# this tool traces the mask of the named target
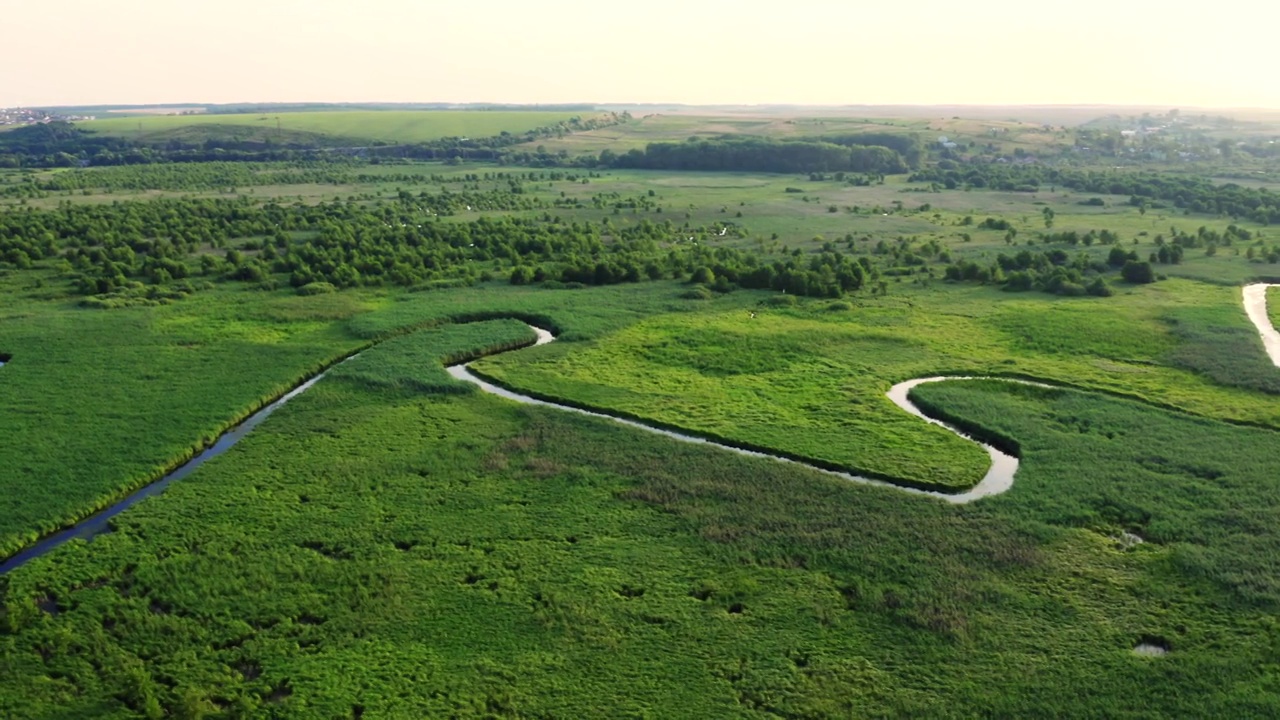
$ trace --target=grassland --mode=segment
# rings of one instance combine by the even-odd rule
[[[988,290],[915,292],[907,299],[834,303],[811,299],[794,308],[755,308],[756,317],[739,308],[650,318],[583,348],[568,344],[483,360],[475,365],[484,374],[524,390],[628,414],[843,467],[871,476],[951,488],[972,486],[981,478],[988,460],[976,447],[902,413],[883,395],[893,383],[916,377],[943,374],[1030,377],[1122,395],[1207,416],[1280,428],[1276,399],[1280,382],[1242,312],[1234,289],[1170,281],[1166,287],[1137,291],[1123,303],[998,299]]]
[[[82,122],[78,125],[87,130],[152,144],[178,139],[193,140],[207,136],[248,140],[292,139],[340,141],[344,143],[393,142],[404,143],[423,142],[448,137],[488,137],[503,133],[520,134],[536,128],[557,124],[573,117],[574,113],[529,111],[323,111],[318,112],[231,114],[108,118]]]
[[[652,142],[682,142],[689,138],[709,139],[727,135],[742,135],[798,139],[851,133],[892,131],[917,134],[931,142],[943,136],[962,142],[973,141],[983,145],[993,142],[1010,154],[1020,149],[1025,152],[1058,151],[1070,147],[1075,133],[1065,128],[1047,128],[1043,124],[1006,119],[916,118],[911,119],[843,116],[796,117],[762,113],[723,114],[651,113],[622,125],[531,143],[529,147],[542,145],[552,152],[564,151],[572,155],[609,149],[619,152],[642,147]]]
[[[1265,688],[1276,606],[1273,431],[1233,427],[1080,393],[1027,391],[977,382],[918,391],[956,416],[1016,437],[1025,460],[1019,484],[1007,495],[965,508],[833,480],[796,468],[692,446],[548,409],[525,409],[489,397],[373,387],[350,363],[272,417],[256,434],[187,482],[120,518],[112,533],[37,561],[5,579],[0,653],[10,670],[0,677],[0,711],[10,715],[333,717],[403,715],[917,716],[1260,716],[1274,701]],[[465,353],[479,335],[381,345],[361,357],[405,369],[424,352]],[[1139,641],[1160,643],[1172,652],[1154,660],[1130,652]],[[1121,529],[1148,540],[1133,548],[1117,540]]]
[[[359,311],[361,303],[349,295],[301,305],[290,298],[245,298],[246,304],[220,292],[188,304],[121,310],[107,320],[70,303],[15,301],[12,283],[0,330],[0,347],[13,358],[0,378],[7,408],[3,421],[8,471],[4,486],[8,509],[0,518],[0,552],[7,555],[39,535],[101,507],[192,454],[217,434],[357,343],[333,322]]]
[[[373,293],[302,297],[287,293],[231,288],[178,304],[120,309],[104,313],[87,311],[72,301],[39,300],[44,291],[21,287],[10,279],[7,289],[11,301],[0,321],[0,352],[13,357],[0,376],[8,410],[0,421],[0,430],[12,451],[4,486],[9,508],[0,518],[0,554],[8,555],[44,534],[103,507],[188,458],[222,432],[318,370],[367,345],[409,328],[487,316],[563,316],[554,323],[572,336],[589,337],[676,304],[679,287],[657,283],[638,292],[609,287],[596,291],[561,292],[503,286],[395,296]],[[364,357],[350,364],[366,381],[391,387],[454,385],[445,374],[420,355],[391,356],[422,365],[409,381],[405,365],[381,365]],[[569,309],[586,300],[600,309],[570,316]],[[528,330],[516,322],[514,338],[528,338]]]
[[[522,195],[555,206],[555,215],[571,220],[600,223],[606,218],[621,227],[668,221],[696,227],[728,222],[744,229],[743,235],[710,242],[760,252],[786,250],[816,251],[829,242],[845,252],[873,255],[877,241],[907,238],[916,244],[935,241],[953,255],[991,263],[998,253],[1055,247],[1104,259],[1109,247],[1048,245],[1037,241],[1037,234],[1110,230],[1118,235],[1124,247],[1144,257],[1157,250],[1157,236],[1169,237],[1172,229],[1194,234],[1201,227],[1221,234],[1232,223],[1249,230],[1268,245],[1277,242],[1274,229],[1225,217],[1189,216],[1172,209],[1154,209],[1144,213],[1129,203],[1129,197],[1075,192],[1055,187],[1036,193],[984,191],[931,191],[927,183],[909,183],[902,176],[889,177],[885,183],[859,187],[840,182],[771,174],[634,171],[570,172],[552,180],[551,171],[531,171],[539,178],[522,182]],[[358,197],[373,205],[395,199],[401,190],[440,192],[432,177],[456,180],[443,186],[456,191],[460,184],[484,191],[509,189],[509,180],[495,176],[503,169],[477,164],[452,167],[423,164],[337,166],[323,183],[299,174],[299,183],[272,183],[271,177],[289,172],[286,166],[262,165],[242,179],[238,193],[262,201],[318,203]],[[181,196],[227,197],[229,185],[218,173],[175,189],[65,191],[34,199],[4,198],[3,189],[21,177],[15,173],[0,174],[0,206],[54,207],[60,202],[93,203]],[[1253,278],[1280,275],[1280,266],[1246,259],[1247,246],[1239,244],[1207,257],[1203,249],[1189,251],[1181,264],[1160,267],[1162,273],[1237,285]],[[988,217],[1007,219],[1019,236],[1007,243],[1002,232],[974,227]],[[89,187],[106,183],[118,168],[82,169]],[[1047,207],[1055,212],[1053,228],[1045,228],[1043,213]],[[154,184],[169,189],[175,181],[161,176]],[[1104,202],[1100,207],[1083,204],[1096,198]],[[104,174],[104,181],[93,182],[94,174]],[[462,217],[484,216],[480,210]]]
[[[512,316],[556,310],[567,340],[595,338],[646,317],[663,316],[582,354],[565,346],[503,359],[489,370],[515,386],[615,408],[743,442],[760,444],[872,473],[906,479],[932,477],[963,485],[979,476],[981,459],[971,448],[908,422],[881,395],[891,382],[942,370],[1028,375],[1140,397],[1146,401],[1245,422],[1276,424],[1272,401],[1252,391],[1274,392],[1278,381],[1254,347],[1257,343],[1229,287],[1172,282],[1106,302],[1029,299],[981,290],[922,286],[928,275],[892,282],[888,298],[857,298],[851,311],[828,312],[825,302],[765,313],[749,330],[743,323],[761,297],[736,292],[706,305],[676,300],[678,289],[664,289],[665,301],[639,300],[632,289],[611,288],[593,302],[571,292],[421,294],[372,302],[349,295],[312,299],[234,292],[183,306],[125,311],[106,326],[48,290],[27,290],[9,307],[14,319],[0,326],[0,350],[25,359],[5,370],[8,377],[39,378],[24,402],[38,407],[43,397],[67,397],[66,427],[85,447],[70,456],[102,457],[106,465],[38,452],[30,476],[64,476],[67,465],[80,467],[60,501],[45,504],[39,484],[21,483],[32,495],[7,529],[10,544],[88,510],[163,468],[302,375],[387,331],[453,315],[500,310]],[[708,244],[755,251],[816,251],[829,243],[876,260],[875,239],[909,238],[913,243],[935,242],[956,255],[981,260],[1032,245],[1022,239],[1044,230],[1041,209],[1057,208],[1055,231],[1112,229],[1140,254],[1155,250],[1154,236],[1173,226],[1223,231],[1231,219],[1140,213],[1122,198],[1107,197],[1103,207],[1081,205],[1081,193],[903,192],[919,188],[897,180],[865,188],[772,175],[614,171],[589,178],[525,181],[523,190],[569,220],[629,226],[644,222],[732,223],[745,229],[744,237],[709,238]],[[269,354],[308,332],[324,339],[272,371],[255,362],[264,376],[226,404],[202,407],[222,376],[199,373],[215,343],[183,347],[188,338],[167,335],[170,315],[215,339],[224,335],[187,315],[230,316],[225,340],[256,337],[257,321],[239,319],[261,300],[317,317],[301,324],[288,312],[274,313],[263,337],[288,336],[292,340],[248,343]],[[102,366],[130,367],[145,363],[147,342],[130,341],[142,327],[152,328],[161,346],[174,345],[174,365],[155,378],[202,376],[209,385],[184,397],[170,397],[148,376],[115,379],[110,369],[95,382],[109,388],[100,405],[84,405],[83,357],[69,361],[61,374],[27,369],[54,327],[79,348],[84,337],[112,336],[94,344]],[[358,184],[256,186],[250,198],[315,201],[359,196],[373,206],[416,184],[436,191],[429,177],[460,181],[442,187],[504,188],[491,167],[412,165],[337,168],[366,179]],[[121,465],[102,449],[120,444],[113,438],[95,442],[98,424],[125,400],[152,395],[178,408],[201,407],[193,423],[177,422],[136,447],[139,455]],[[1211,257],[1193,252],[1182,265],[1162,267],[1164,272],[1232,284],[1272,271],[1270,265],[1247,262],[1238,248]],[[814,381],[784,383],[796,396],[763,378],[789,377],[789,359],[768,373],[774,358],[809,356],[809,349],[785,323],[834,335]],[[962,225],[964,217],[1006,217],[1022,232],[1012,247],[998,233]],[[674,336],[679,353],[650,359],[638,350],[628,358],[615,349],[645,344]],[[762,374],[680,365],[707,352],[719,362],[756,363]],[[115,201],[131,192],[57,194],[30,204]],[[392,322],[357,316],[349,327],[334,327],[362,310],[385,304],[395,312]],[[106,431],[129,435],[131,421],[156,414],[151,400]],[[882,442],[879,422],[895,428],[893,442]],[[25,422],[14,437],[28,438],[38,425]],[[134,198],[190,194],[142,190]],[[650,202],[649,209],[616,205],[631,200]],[[862,353],[886,362],[850,362]],[[723,392],[738,398],[731,406],[720,405]],[[1103,257],[1104,248],[1070,248]],[[663,397],[660,412],[647,404]],[[228,302],[247,295],[248,306]]]
[[[219,281],[169,305],[83,308],[53,257],[0,266],[0,355],[13,358],[0,372],[1,483],[0,555],[94,508],[177,462],[227,425],[322,366],[366,348],[198,473],[116,518],[112,533],[66,546],[0,579],[0,717],[694,716],[699,717],[1265,717],[1277,714],[1272,669],[1276,644],[1280,379],[1240,308],[1239,282],[1280,273],[1245,251],[1275,244],[1271,227],[1132,206],[1126,197],[1049,192],[944,191],[896,178],[867,186],[785,175],[556,170],[473,165],[350,163],[321,179],[276,164],[186,177],[121,169],[68,191],[0,200],[6,211],[189,195],[312,204],[344,198],[373,213],[391,213],[406,193],[505,193],[531,201],[516,210],[460,210],[441,224],[512,215],[609,228],[600,244],[616,244],[626,228],[672,221],[670,240],[652,241],[654,257],[688,249],[688,228],[732,226],[725,235],[697,231],[709,264],[733,251],[806,259],[834,250],[868,260],[882,282],[841,299],[786,299],[765,291],[692,292],[686,276],[600,287],[512,286],[499,259],[476,261],[494,280],[463,286],[366,287],[302,297],[282,282]],[[484,372],[519,388],[894,479],[961,488],[979,477],[987,459],[972,445],[905,415],[883,396],[893,382],[933,373],[1031,377],[1078,389],[1044,391],[978,381],[920,387],[913,396],[933,412],[1018,449],[1023,465],[1011,492],[961,507],[658,437],[549,409],[517,407],[447,378],[440,364],[530,341],[519,318],[557,331],[559,342],[478,362]],[[1105,260],[1109,247],[1043,243],[1045,207],[1055,210],[1053,231],[1108,229],[1144,258],[1171,229],[1245,227],[1259,240],[1188,255],[1151,286],[1108,281],[1115,296],[1070,298],[942,282],[943,255],[989,263],[1000,253],[1057,249]],[[729,117],[734,131],[800,135],[873,128],[856,119],[798,121],[785,128]],[[666,120],[620,127],[636,136],[727,131]],[[198,254],[263,251],[255,235]],[[920,264],[898,265],[899,251],[936,247]],[[986,217],[1007,219],[1018,235],[976,227]],[[1168,648],[1164,658],[1133,655],[1140,641]],[[315,232],[290,232],[281,249],[304,246]]]

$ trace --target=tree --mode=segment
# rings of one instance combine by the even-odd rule
[[[525,266],[518,266],[512,270],[510,278],[510,284],[515,285],[526,285],[533,281],[533,271],[529,268]]]
[[[1086,292],[1091,295],[1099,297],[1109,297],[1114,294],[1112,290],[1105,282],[1102,277],[1098,277],[1086,287]]]
[[[691,277],[690,282],[699,284],[712,285],[715,281],[715,276],[711,269],[704,266],[696,269]]]
[[[1131,260],[1137,260],[1118,246],[1113,246],[1108,256],[1108,265],[1115,267],[1122,267]]]
[[[1147,284],[1155,281],[1155,275],[1152,267],[1149,262],[1142,262],[1131,260],[1124,265],[1121,271],[1121,275],[1125,281],[1135,284]]]

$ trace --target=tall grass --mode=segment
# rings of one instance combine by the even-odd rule
[[[668,716],[841,716],[1269,716],[1276,710],[1268,686],[1276,592],[1268,565],[1276,550],[1274,432],[1228,426],[1079,392],[1043,392],[993,383],[951,383],[918,390],[956,415],[1015,437],[1023,453],[1022,475],[1011,493],[961,508],[891,490],[844,483],[794,467],[670,441],[613,424],[491,398],[402,392],[355,382],[322,382],[200,473],[118,519],[114,533],[66,547],[5,577],[0,592],[0,714],[18,717],[207,713],[276,716],[507,714],[577,717],[629,713]],[[415,358],[423,351],[407,336],[369,352]],[[1164,659],[1135,658],[1132,646],[1153,639],[1172,648]],[[1140,533],[1148,542],[1129,550],[1112,538],[1122,529]]]
[[[395,337],[350,359],[331,373],[333,379],[347,379],[375,388],[434,393],[464,394],[474,390],[476,386],[455,380],[446,373],[445,367],[489,354],[530,346],[536,341],[536,335],[524,322],[508,319],[449,326]]]
[[[820,300],[782,309],[704,307],[646,318],[586,345],[551,347],[538,352],[490,358],[477,363],[477,369],[503,384],[548,398],[623,414],[749,447],[759,447],[872,476],[923,486],[960,489],[976,483],[986,470],[987,458],[976,446],[902,412],[883,395],[896,381],[935,375],[988,375],[1046,380],[1245,424],[1280,427],[1280,411],[1264,391],[1280,382],[1244,318],[1234,290],[1170,280],[1167,285],[1119,301],[1015,299],[988,291],[953,288],[917,292],[905,298],[859,298],[849,311],[832,314]]]

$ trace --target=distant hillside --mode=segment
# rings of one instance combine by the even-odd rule
[[[185,143],[197,143],[206,140],[252,142],[300,143],[321,146],[427,142],[447,137],[492,137],[503,133],[518,134],[568,121],[581,113],[533,111],[465,111],[351,110],[347,111],[208,114],[108,118],[78,123],[77,127],[105,136],[118,137],[146,144],[162,145],[175,140]]]

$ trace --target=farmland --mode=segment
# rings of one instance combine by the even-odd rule
[[[1074,143],[1073,132],[1008,120],[667,115],[493,147],[494,163],[448,154],[445,162],[358,156],[26,167],[0,172],[0,372],[1,558],[112,503],[177,466],[241,419],[327,367],[326,376],[198,471],[112,519],[107,533],[66,544],[0,577],[0,715],[8,717],[436,717],[440,716],[955,717],[995,716],[1260,717],[1277,713],[1271,673],[1276,643],[1280,377],[1241,307],[1241,284],[1280,277],[1273,194],[1197,184],[1158,165],[1103,170],[952,159],[922,146],[918,166],[901,173],[629,167],[650,142],[682,142],[720,163],[759,148],[778,162],[889,159],[896,150],[837,145],[801,157],[788,140],[890,133],[978,137],[998,125],[1008,153]],[[291,142],[422,142],[554,126],[568,113],[280,113]],[[935,374],[1035,380],[1051,389],[979,378],[919,386],[911,397],[930,414],[1017,452],[1021,465],[1009,491],[960,506],[886,487],[846,483],[802,464],[844,469],[900,485],[955,491],[974,485],[989,463],[978,445],[903,412],[884,396],[894,383]],[[800,460],[792,465],[672,440],[597,418],[508,402],[448,377],[444,365],[480,356],[473,369],[517,391]],[[221,135],[256,143],[275,131],[274,115],[116,118],[88,125],[154,142],[208,132],[199,123],[226,121]],[[528,322],[556,332],[557,342],[533,348]]]
[[[569,120],[575,113],[527,111],[388,111],[336,111],[158,116],[97,119],[80,123],[81,127],[92,132],[151,143],[160,143],[171,140],[191,140],[206,136],[266,140],[277,134],[283,138],[319,138],[333,145],[339,142],[360,142],[410,143],[434,140],[446,137],[493,136],[503,133],[518,134]]]

